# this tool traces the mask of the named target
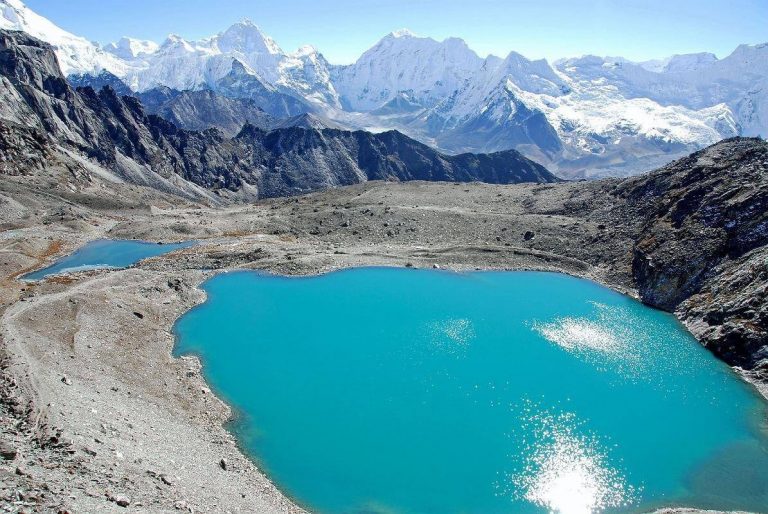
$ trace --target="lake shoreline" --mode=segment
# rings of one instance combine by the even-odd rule
[[[230,490],[233,498],[243,500],[227,504],[228,508],[250,509],[254,503],[253,494],[239,492],[252,490],[255,486],[259,490],[258,501],[266,503],[261,507],[266,512],[296,513],[305,511],[285,495],[264,476],[242,450],[237,440],[227,427],[232,418],[232,409],[211,392],[201,373],[202,363],[194,356],[173,357],[176,339],[173,329],[179,317],[206,301],[206,295],[201,286],[207,280],[221,273],[244,270],[266,271],[287,276],[309,276],[358,267],[355,263],[332,260],[321,266],[287,269],[277,263],[259,268],[227,268],[206,272],[177,269],[174,253],[145,261],[135,268],[120,270],[97,270],[68,275],[79,289],[71,292],[69,283],[66,290],[52,294],[71,296],[73,292],[83,301],[88,302],[86,297],[95,292],[103,293],[114,284],[133,284],[107,303],[121,306],[123,310],[139,309],[146,316],[146,306],[132,305],[131,300],[142,296],[141,290],[146,288],[165,289],[158,298],[153,298],[151,305],[173,305],[172,313],[156,312],[157,323],[151,330],[166,341],[144,359],[138,361],[131,359],[125,364],[136,373],[149,373],[147,367],[156,368],[151,362],[171,362],[173,371],[161,374],[173,376],[183,384],[184,393],[203,401],[191,401],[180,410],[197,418],[193,426],[200,439],[207,442],[195,441],[191,453],[208,454],[208,459],[195,474],[208,472],[226,482],[231,482],[233,468],[237,470],[238,478],[246,474],[245,484],[236,479],[238,493],[231,492],[231,485],[219,487]],[[39,361],[30,366],[31,375],[48,383],[46,388],[59,390],[50,397],[61,399],[73,385],[62,384],[60,376],[66,376],[71,383],[87,382],[89,390],[103,391],[106,387],[89,383],[96,380],[96,367],[104,364],[98,360],[87,367],[74,371],[58,369],[54,362],[41,367]],[[73,435],[72,440],[103,439],[105,435],[85,424],[72,422],[79,417],[76,411],[84,409],[81,392],[76,402],[63,402],[72,414],[61,418],[49,409],[36,406],[37,413],[51,426],[66,426]],[[147,387],[141,382],[129,384],[117,377],[105,377],[120,381],[119,391],[112,392],[112,396],[125,396],[115,402],[126,406],[132,404],[132,398],[158,396],[167,402],[166,394]],[[165,487],[173,490],[186,480],[180,475],[173,475],[172,453],[157,452],[168,461],[164,465],[154,464],[145,471],[133,470],[127,475],[146,475],[147,471],[168,477],[174,485]],[[162,416],[148,416],[146,408],[129,408],[125,419],[143,419],[151,425],[167,427],[169,421]],[[4,331],[4,340],[25,340],[27,347],[47,344],[46,339],[38,339],[30,332]],[[119,453],[125,456],[128,451],[123,440],[113,446],[104,463],[98,454],[92,457],[93,467],[114,465],[113,455]],[[140,340],[149,337],[144,331],[130,329],[121,334],[121,340],[114,343],[118,347],[130,340]],[[13,327],[27,310],[6,312],[3,327]],[[144,506],[150,501],[135,493],[142,488],[141,484],[134,484],[133,494],[129,496],[133,505]],[[187,497],[173,502],[191,506],[206,510],[205,502]],[[100,317],[100,327],[81,327],[80,331],[108,329],[112,317]],[[183,294],[168,286],[168,276],[181,281]],[[482,271],[560,271],[508,268],[487,268]],[[441,268],[450,271],[476,271],[476,265]],[[185,249],[181,253],[210,252],[204,240],[199,248]],[[594,276],[566,270],[567,275],[594,280]],[[622,295],[627,293],[619,287],[599,281]],[[215,454],[211,452],[211,439],[220,441]],[[79,453],[95,451],[92,444],[83,446]],[[32,395],[38,397],[36,404],[43,401],[38,388]],[[226,459],[228,470],[221,469],[221,459]],[[382,261],[377,264],[393,267],[392,261]],[[694,510],[680,511],[672,509],[662,512],[700,512]],[[218,509],[224,505],[209,505],[208,509]],[[399,265],[404,267],[409,261],[402,259]],[[743,377],[755,386],[748,375]],[[67,304],[60,299],[56,305]],[[58,318],[54,311],[52,318]]]
[[[594,281],[621,293],[638,296],[623,257],[631,242],[621,229],[606,238],[598,220],[547,214],[509,214],[508,210],[523,206],[551,186],[509,186],[377,183],[324,192],[297,199],[271,200],[252,206],[210,210],[182,202],[174,205],[161,195],[139,201],[155,203],[163,208],[77,208],[72,215],[46,224],[41,216],[29,216],[3,235],[7,251],[0,269],[8,277],[42,267],[88,241],[103,238],[175,241],[196,239],[200,245],[143,261],[132,269],[85,272],[58,277],[33,285],[10,279],[2,288],[2,380],[0,392],[9,412],[0,426],[17,450],[16,458],[0,467],[0,472],[18,490],[30,491],[29,504],[81,511],[119,509],[127,498],[130,509],[155,512],[222,511],[304,512],[273,486],[241,451],[226,425],[232,410],[213,394],[201,375],[197,358],[173,358],[173,324],[181,315],[205,299],[199,284],[213,275],[230,270],[255,269],[283,275],[306,275],[353,267],[385,266],[422,268],[555,271]],[[21,201],[40,202],[40,195],[12,182],[1,184]],[[584,188],[599,188],[592,183],[559,185],[566,199]],[[579,244],[585,238],[601,238],[595,249]],[[587,262],[594,251],[601,252],[601,261]],[[522,237],[527,230],[536,234],[529,242]],[[676,316],[685,323],[685,311]],[[744,376],[754,384],[758,377]]]
[[[439,360],[444,351],[468,365],[480,356],[451,337],[440,343],[431,343],[414,334],[421,334],[426,325],[409,325],[413,322],[413,316],[427,320],[450,320],[461,318],[463,323],[471,323],[479,335],[483,326],[487,328],[488,316],[499,321],[494,326],[504,326],[508,331],[506,337],[530,342],[526,337],[540,337],[525,334],[539,332],[537,326],[554,326],[560,323],[560,320],[584,320],[585,331],[593,327],[597,337],[598,331],[608,337],[608,334],[626,334],[628,329],[643,342],[639,348],[627,341],[619,346],[591,346],[592,342],[564,342],[557,335],[544,335],[543,345],[527,345],[526,348],[541,348],[544,353],[554,351],[545,358],[524,358],[523,362],[539,362],[542,370],[551,369],[561,358],[575,358],[579,362],[572,362],[563,370],[564,375],[560,389],[564,388],[571,392],[567,399],[575,398],[579,407],[571,411],[576,417],[598,422],[603,418],[602,411],[584,404],[583,398],[590,398],[578,392],[583,387],[568,378],[568,370],[576,373],[585,360],[594,364],[600,363],[601,372],[596,375],[604,376],[607,373],[613,378],[611,387],[621,388],[617,381],[631,381],[632,387],[643,387],[645,392],[629,402],[637,405],[623,412],[626,400],[613,405],[625,415],[620,415],[634,420],[631,426],[644,427],[657,434],[659,448],[677,448],[665,441],[677,440],[684,445],[689,439],[689,433],[682,437],[679,430],[672,428],[655,432],[658,425],[648,423],[646,418],[632,418],[637,409],[652,411],[658,384],[665,384],[666,393],[674,397],[680,386],[674,386],[690,379],[676,378],[672,370],[678,370],[685,363],[701,362],[701,369],[710,369],[716,359],[698,344],[682,324],[669,314],[643,306],[627,296],[587,280],[575,279],[562,273],[496,270],[460,271],[427,268],[384,267],[344,268],[316,275],[314,272],[297,276],[268,273],[258,270],[240,270],[214,275],[199,286],[207,293],[205,309],[198,306],[187,312],[175,326],[177,340],[175,355],[196,355],[201,361],[204,373],[213,386],[210,388],[229,405],[235,405],[249,415],[247,424],[228,426],[240,441],[246,454],[257,460],[267,458],[268,469],[280,478],[281,485],[305,500],[313,502],[309,504],[329,508],[330,505],[361,505],[366,497],[356,495],[360,492],[344,491],[328,497],[294,469],[293,459],[286,459],[286,455],[295,455],[294,447],[301,447],[308,457],[302,468],[322,469],[320,463],[328,461],[328,472],[333,477],[353,468],[357,459],[342,457],[346,455],[344,448],[353,440],[358,441],[358,437],[335,441],[333,433],[345,431],[343,422],[339,427],[332,420],[345,419],[345,412],[334,410],[334,401],[324,396],[324,384],[328,384],[334,392],[337,385],[336,378],[327,379],[328,368],[338,370],[330,377],[350,376],[348,380],[360,385],[348,391],[353,391],[343,401],[357,415],[348,420],[354,426],[359,415],[379,420],[372,423],[372,427],[389,427],[388,420],[391,416],[367,412],[365,401],[356,404],[356,398],[361,394],[353,392],[358,389],[365,389],[364,397],[374,405],[378,404],[379,395],[383,394],[389,401],[382,401],[380,411],[391,412],[393,418],[398,419],[400,413],[391,412],[387,407],[392,398],[400,398],[406,412],[418,412],[418,409],[410,411],[408,397],[397,397],[399,379],[385,372],[380,372],[393,380],[377,377],[376,383],[390,383],[389,393],[380,393],[380,387],[366,387],[369,375],[359,369],[369,370],[370,376],[377,376],[382,363],[389,362],[389,349],[402,347],[397,344],[390,346],[391,341],[401,341],[404,331],[394,327],[386,343],[378,339],[379,327],[377,320],[404,320],[411,347],[426,345],[431,350],[427,353]],[[695,386],[698,388],[707,388],[713,399],[721,397],[718,390],[740,392],[733,397],[747,398],[750,419],[762,419],[768,403],[755,400],[759,397],[754,388],[739,385],[741,378],[719,362],[712,367],[717,377],[712,384],[706,378]],[[661,419],[667,417],[667,422],[662,425],[682,427],[681,419],[700,420],[694,424],[708,427],[713,433],[719,427],[729,425],[724,419],[738,419],[738,414],[726,418],[717,417],[716,411],[713,412],[710,395],[700,392],[677,401],[681,411],[687,412],[685,406],[698,403],[694,398],[703,398],[705,406],[688,418],[670,411],[666,414],[658,412],[651,418]],[[525,384],[536,384],[539,373],[531,371],[530,365],[516,365],[514,356],[506,366],[506,373],[498,369],[482,380],[484,370],[493,370],[495,367],[489,361],[484,366],[473,368],[472,379],[484,383],[504,384],[504,380],[513,380],[512,377],[533,373],[528,381],[514,381],[516,394],[532,398],[537,396],[524,391],[539,390],[539,386]],[[662,469],[656,473],[647,471],[655,466],[640,459],[622,472],[633,474],[636,480],[643,480],[646,500],[655,497],[651,484],[665,474]],[[388,494],[387,489],[376,489],[364,475],[353,482],[368,485],[362,489],[368,491],[377,490],[375,498],[385,505],[395,505],[397,496]],[[471,405],[462,404],[462,398],[453,398],[457,407],[463,405],[467,415],[473,412],[481,419],[486,419],[484,427],[494,427],[498,414],[493,414],[481,408],[473,410]],[[304,425],[309,434],[324,434],[319,436],[326,444],[316,449],[307,444],[300,433],[291,432],[287,426]],[[614,429],[602,432],[606,435],[611,434],[621,438],[623,447],[632,448],[632,429],[625,436],[621,423],[612,425]],[[665,320],[657,328],[667,334],[667,345],[664,338],[652,337],[658,329],[638,328],[639,319]],[[389,469],[387,454],[371,450],[370,455],[379,455],[379,458],[364,458],[369,455],[362,447],[357,452],[364,460],[360,462],[380,461],[383,469]],[[549,292],[550,288],[566,287],[568,292],[561,293],[567,298],[574,297],[576,304],[555,298],[556,295],[535,292],[540,286]],[[466,485],[479,488],[475,503],[461,503],[461,495],[456,495],[456,505],[482,505],[482,486],[467,476]],[[566,407],[565,397],[554,403],[543,399],[540,406],[550,413]],[[386,445],[386,437],[375,428],[370,430],[378,436],[361,436],[361,440],[375,439],[382,444],[366,444],[363,447],[373,448]],[[499,351],[505,355],[507,345],[493,346],[494,338],[477,342],[487,351]],[[454,372],[456,377],[462,376],[463,366],[456,363],[440,365],[441,373]],[[458,289],[474,299],[470,302],[464,302],[458,297],[442,301],[443,295],[451,296],[451,289]],[[437,456],[433,459],[414,458],[414,468],[421,469],[421,462],[432,462],[441,468],[448,465]],[[338,330],[351,335],[350,343],[339,347],[333,335]],[[328,406],[329,422],[314,422],[324,417],[315,409],[316,401]],[[395,293],[408,307],[395,308],[393,314],[384,299],[390,299],[398,305],[401,301],[394,298]],[[440,376],[430,376],[429,384],[446,384],[445,394],[451,394],[453,384],[441,383]],[[294,411],[311,413],[306,420],[286,423],[284,420],[293,420]],[[624,379],[604,367],[609,361],[627,374]],[[374,483],[381,485],[389,483],[388,474],[377,475],[377,470],[371,470],[370,474],[379,478]],[[513,326],[505,326],[503,319],[538,320],[532,325],[516,321]],[[393,369],[410,369],[411,359],[403,362],[398,357],[392,357],[398,364]],[[692,489],[690,497],[701,500],[710,490]],[[262,397],[257,391],[269,390],[284,400],[280,404],[271,399],[272,394]],[[421,376],[421,373],[432,369],[427,363],[413,368],[415,375]],[[467,452],[484,446],[471,438],[466,445]],[[367,341],[371,347],[369,350],[356,350],[359,346],[351,341]],[[407,502],[425,501],[417,491],[409,495]],[[494,461],[494,468],[518,461],[510,455],[505,463]],[[677,352],[689,352],[683,348],[694,349],[686,358],[678,361]],[[264,441],[254,443],[255,434],[270,434]],[[698,365],[690,370],[681,370],[683,376],[697,374]],[[558,397],[557,392],[545,387],[548,399]],[[275,362],[270,366],[265,365],[263,355],[268,354]],[[499,452],[508,453],[504,442],[497,440]],[[652,460],[658,464],[665,462],[663,455],[668,452],[660,449],[660,458]],[[305,391],[302,384],[311,379],[315,386]],[[366,369],[366,360],[372,359],[380,364]],[[304,321],[290,330],[296,315]],[[499,317],[495,306],[509,305],[500,309],[507,313]],[[436,401],[434,416],[441,416],[439,401]],[[264,305],[267,315],[260,309],[254,309],[246,305]],[[427,428],[430,431],[451,433],[450,429]],[[667,356],[663,361],[649,357],[663,353]],[[763,432],[750,424],[749,432],[756,434]],[[310,333],[302,330],[302,325],[307,324],[314,329]],[[318,453],[325,456],[321,461],[308,456]],[[440,510],[448,510],[449,501],[443,500]],[[610,344],[604,338],[594,342],[595,345]],[[341,501],[341,498],[357,498],[355,503]],[[488,295],[495,299],[486,304],[482,297]],[[425,487],[435,488],[436,485],[425,479]],[[334,300],[350,293],[352,296],[346,300]],[[557,376],[558,372],[545,371],[546,376]],[[619,304],[623,322],[616,317]],[[294,372],[306,378],[293,380]],[[324,357],[326,354],[335,356],[326,363]],[[725,410],[730,403],[717,403]],[[530,298],[518,304],[515,298]],[[234,326],[221,327],[222,320]],[[606,401],[616,397],[612,394],[606,394]],[[336,320],[331,325],[322,321],[328,319]],[[343,468],[331,463],[346,462]],[[471,383],[465,384],[465,391],[471,390]],[[410,393],[419,397],[418,388]],[[683,451],[679,462],[686,462]],[[752,508],[763,503],[752,501]],[[440,305],[444,307],[428,308],[427,305]],[[328,446],[338,451],[329,454]],[[656,506],[658,503],[644,503],[645,506]],[[406,444],[397,436],[390,438]],[[328,512],[345,511],[339,507]],[[506,285],[504,292],[498,291],[500,286]],[[391,490],[401,490],[401,487],[392,486]],[[307,403],[302,398],[315,398]],[[601,312],[599,319],[591,315]],[[476,452],[480,456],[488,453],[483,451]],[[249,379],[235,379],[234,377],[251,377]],[[293,436],[279,435],[285,431]],[[435,286],[435,290],[428,288],[429,283]],[[381,354],[382,348],[387,348],[387,353]],[[264,372],[266,376],[262,379],[257,378]],[[677,461],[668,459],[666,462],[672,464]],[[647,378],[656,372],[655,379]],[[400,483],[402,480],[392,480],[391,483]],[[283,389],[292,393],[278,393]],[[409,476],[405,469],[401,475]],[[274,344],[263,345],[267,340]],[[328,426],[335,426],[335,429],[328,430]],[[514,420],[506,419],[514,426]],[[410,433],[403,427],[402,433]],[[723,434],[722,441],[729,440]],[[727,490],[721,492],[727,498]],[[420,510],[411,504],[415,512]],[[477,303],[487,307],[476,307]],[[389,473],[389,477],[400,473]],[[378,299],[371,303],[371,297]],[[476,309],[482,309],[482,316]],[[446,427],[453,425],[446,421]],[[451,492],[444,496],[451,498]],[[585,305],[582,309],[575,305]],[[310,298],[302,299],[305,294]],[[280,348],[292,348],[281,351]],[[323,347],[315,353],[316,348]]]

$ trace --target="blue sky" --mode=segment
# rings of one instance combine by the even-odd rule
[[[451,36],[461,37],[482,56],[492,53],[503,56],[513,49],[530,58],[554,58],[589,54],[622,56],[635,60],[659,58],[676,53],[711,51],[723,58],[739,44],[768,42],[768,0],[464,0],[280,0],[26,0],[27,5],[69,31],[102,43],[118,39],[122,35],[161,41],[171,32],[192,39],[213,35],[246,16],[252,19],[287,52],[306,44],[313,44],[333,63],[350,63],[384,35],[396,29],[408,28],[420,35],[441,39]]]

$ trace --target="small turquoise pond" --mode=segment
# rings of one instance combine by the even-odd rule
[[[527,272],[458,273],[366,267],[309,278],[288,278],[249,272],[222,274],[205,283],[208,300],[177,322],[177,353],[200,355],[208,382],[240,413],[233,428],[242,446],[286,494],[318,513],[539,513],[646,512],[658,507],[681,505],[705,508],[768,511],[768,438],[766,434],[766,405],[755,391],[703,348],[671,316],[591,282],[558,274]]]
[[[127,267],[143,259],[160,255],[182,248],[192,246],[196,242],[188,242],[164,244],[130,240],[97,240],[87,244],[48,267],[25,275],[23,279],[32,281],[39,280],[51,275],[68,272],[110,267],[117,268]]]

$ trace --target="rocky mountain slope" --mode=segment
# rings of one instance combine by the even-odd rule
[[[74,74],[77,85],[87,84],[82,75],[92,76],[95,90],[105,84],[100,72],[107,69],[137,93],[163,86],[181,91],[208,89],[228,98],[252,100],[270,115],[283,118],[313,112],[348,128],[378,131],[394,129],[450,153],[517,149],[564,177],[624,175],[647,171],[726,137],[768,133],[768,45],[742,46],[721,60],[710,54],[681,55],[657,62],[633,63],[624,59],[589,56],[558,61],[530,60],[514,51],[504,58],[493,56],[482,59],[459,38],[437,41],[402,30],[387,35],[350,66],[332,65],[310,45],[288,53],[247,19],[212,37],[192,42],[171,34],[162,44],[126,38],[101,48],[64,31],[28,9],[18,0],[0,0],[0,28],[22,29],[55,45],[66,75]]]
[[[735,139],[726,141],[671,164],[647,176],[626,181],[618,187],[615,194],[626,201],[630,216],[641,220],[641,227],[635,238],[632,259],[633,276],[641,297],[646,303],[670,311],[678,310],[694,334],[716,354],[731,364],[748,369],[758,369],[768,379],[768,204],[768,143],[753,139]]]
[[[333,129],[344,130],[344,127],[333,121],[318,115],[310,113],[306,113],[281,120],[275,120],[271,127],[272,128],[279,128],[298,127],[306,129]]]
[[[732,108],[718,102],[704,105],[692,105],[658,101],[617,88],[615,83],[587,79],[576,73],[570,75],[562,65],[557,70],[544,60],[532,61],[514,52],[503,59],[492,56],[482,60],[463,41],[453,38],[440,42],[401,31],[387,35],[351,66],[330,66],[323,58],[311,67],[311,78],[302,74],[306,67],[280,64],[297,60],[290,54],[281,53],[255,25],[244,22],[213,38],[227,37],[232,30],[243,40],[265,41],[261,46],[277,53],[269,69],[234,65],[242,76],[259,77],[259,81],[306,101],[303,109],[321,114],[347,126],[371,130],[395,129],[449,151],[493,151],[515,147],[566,176],[638,172],[697,148],[740,133],[739,119]],[[244,96],[240,90],[222,86],[222,79],[208,77],[194,85],[175,83],[173,87],[207,87],[231,96]],[[167,57],[157,56],[147,61],[147,72],[155,77],[154,67],[164,68]],[[269,61],[254,54],[252,65]],[[237,47],[234,56],[248,51],[243,47]],[[262,98],[263,105],[270,106],[272,100]],[[210,58],[222,59],[223,53]],[[128,74],[125,80],[136,80]]]
[[[89,87],[97,91],[107,86],[114,90],[119,96],[132,96],[135,94],[123,81],[113,74],[105,70],[103,70],[97,74],[90,74],[86,73],[80,74],[71,74],[66,77],[68,81],[74,88]],[[167,88],[158,88],[157,91],[162,91],[165,96],[170,96],[172,90],[174,95],[181,93]],[[149,98],[153,98],[152,92],[157,90],[148,90]]]
[[[266,130],[276,125],[279,120],[265,112],[255,100],[225,97],[210,90],[180,91],[164,87],[159,87],[135,95],[141,102],[146,112],[157,115],[185,130],[200,131],[212,128],[221,129],[228,137],[234,137],[247,123]],[[114,90],[122,96],[135,94],[129,90],[124,93]]]
[[[412,180],[487,181],[496,183],[533,182],[550,182],[558,180],[543,167],[512,151],[483,155],[446,156],[397,132],[376,134],[294,126],[265,131],[248,124],[232,139],[216,128],[199,132],[182,129],[160,117],[146,113],[140,101],[133,97],[121,97],[108,86],[98,92],[89,87],[74,90],[60,71],[52,47],[22,32],[0,31],[0,116],[6,136],[2,150],[5,157],[14,152],[25,152],[24,158],[12,160],[16,171],[27,166],[39,167],[49,153],[64,149],[94,160],[113,171],[117,179],[145,185],[194,198],[203,198],[211,201],[240,200],[299,194],[319,189],[371,180]],[[157,110],[170,109],[166,114],[197,109],[198,118],[206,118],[199,110],[201,104],[184,100],[207,92],[195,92],[175,97],[172,107],[162,100],[156,103]],[[18,146],[21,135],[32,137],[39,145]],[[251,113],[262,121],[262,113],[252,107]]]

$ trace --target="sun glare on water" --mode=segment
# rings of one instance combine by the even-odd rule
[[[538,465],[538,469],[531,478],[524,496],[530,502],[560,514],[589,514],[601,511],[606,508],[619,506],[625,503],[625,485],[617,471],[604,467],[599,455],[591,455],[587,447],[580,441],[567,434],[560,434],[555,436],[553,443],[540,449],[538,454],[534,456],[534,462]]]
[[[567,413],[557,416],[543,414],[535,415],[531,421],[535,427],[536,441],[527,447],[528,459],[523,470],[511,478],[519,496],[531,503],[557,514],[590,514],[602,512],[606,509],[631,505],[635,501],[636,489],[628,483],[620,471],[609,465],[607,457],[601,450],[603,445],[597,437],[584,436],[577,433],[575,416]]]
[[[621,340],[614,332],[608,329],[600,322],[595,322],[585,318],[574,318],[568,317],[559,319],[553,322],[539,325],[535,327],[545,338],[556,343],[567,350],[581,350],[585,349],[606,352],[617,352],[621,347]]]
[[[591,363],[601,370],[610,370],[621,375],[622,380],[637,379],[647,373],[651,364],[658,367],[658,363],[647,358],[648,352],[653,352],[657,355],[665,355],[671,352],[663,343],[662,334],[652,334],[644,327],[645,322],[632,314],[629,310],[591,302],[594,308],[594,314],[590,316],[566,316],[544,321],[535,321],[530,324],[530,328],[545,339],[580,359]],[[675,363],[674,359],[667,359],[664,364],[672,367]]]
[[[457,356],[462,355],[476,336],[472,322],[468,319],[460,318],[458,319],[448,319],[427,323],[428,337],[433,348],[442,352]]]

